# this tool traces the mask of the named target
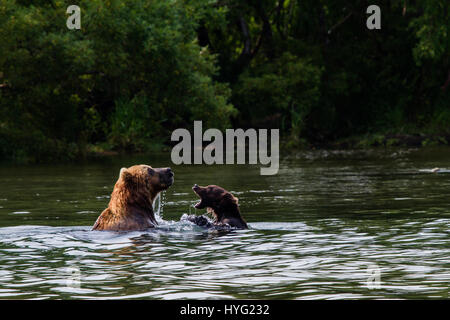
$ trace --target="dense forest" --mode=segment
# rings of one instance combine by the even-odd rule
[[[288,150],[296,148],[345,146],[400,145],[403,137],[417,138],[418,144],[448,144],[450,140],[450,0],[400,0],[396,1],[328,0],[85,0],[71,1],[49,0],[0,0],[0,158],[21,161],[49,161],[80,158],[107,151],[147,152],[168,146],[172,130],[179,128],[192,128],[194,120],[203,120],[203,128],[279,128],[284,146]],[[69,30],[66,25],[68,17],[66,10],[71,3],[81,7],[81,30]],[[369,14],[365,11],[371,3],[381,7],[381,30],[369,30],[366,25]]]

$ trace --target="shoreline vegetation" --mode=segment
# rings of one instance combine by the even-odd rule
[[[431,148],[436,147],[450,147],[450,136],[418,134],[373,134],[375,135],[353,136],[343,139],[322,144],[309,144],[305,142],[301,145],[293,147],[290,139],[282,138],[280,141],[280,158],[291,156],[299,152],[308,151],[350,151],[349,156],[352,152],[386,150],[395,151],[395,150]],[[72,150],[73,153],[50,154],[49,157],[35,158],[20,157],[11,159],[3,159],[2,163],[30,164],[45,163],[70,163],[76,161],[88,161],[114,157],[119,157],[124,155],[131,156],[146,154],[167,152],[170,153],[173,146],[162,144],[154,145],[151,149],[139,151],[115,150],[106,144],[98,145],[85,145],[82,151],[73,146],[72,149],[62,149],[65,150]],[[207,146],[206,142],[203,147]]]
[[[66,25],[68,1],[48,1],[0,0],[0,160],[25,163],[71,161],[124,153],[145,153],[171,149],[170,136],[175,129],[184,128],[191,131],[193,120],[202,120],[206,128],[280,129],[281,152],[287,154],[303,149],[351,149],[387,147],[421,147],[450,144],[450,2],[446,0],[426,0],[418,2],[397,1],[381,4],[381,30],[370,30],[366,27],[367,1],[271,0],[246,1],[194,0],[80,0],[77,4],[81,9],[81,30],[69,30]]]

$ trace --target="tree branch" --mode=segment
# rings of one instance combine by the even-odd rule
[[[446,82],[441,86],[441,90],[445,92],[447,88],[450,84],[450,70],[449,68],[448,75]]]
[[[348,16],[346,16],[328,30],[328,34],[331,34],[333,31],[335,29],[341,25],[346,21],[349,19],[352,14],[352,12],[351,12],[346,15]]]
[[[241,54],[242,57],[242,55],[246,55],[250,56],[251,54],[251,40],[249,31],[248,26],[244,18],[241,16],[239,19],[239,23],[244,39],[244,48]]]

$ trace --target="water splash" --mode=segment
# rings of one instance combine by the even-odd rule
[[[166,197],[165,195],[165,191],[163,191],[158,194],[153,203],[153,210],[155,214],[155,217],[158,223],[160,223],[164,221],[163,218],[163,211]]]
[[[193,214],[193,213],[195,214],[196,213],[196,209],[195,207],[196,201],[194,201],[189,207],[189,215]]]

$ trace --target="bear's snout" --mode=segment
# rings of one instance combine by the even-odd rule
[[[200,201],[194,205],[195,208],[200,209],[205,208],[206,206],[205,200],[204,197],[204,188],[199,186],[197,185],[199,184],[195,184],[192,188],[193,191],[200,197]]]
[[[163,179],[165,184],[169,185],[169,186],[173,184],[174,180],[174,173],[171,168],[166,168],[163,172]]]

